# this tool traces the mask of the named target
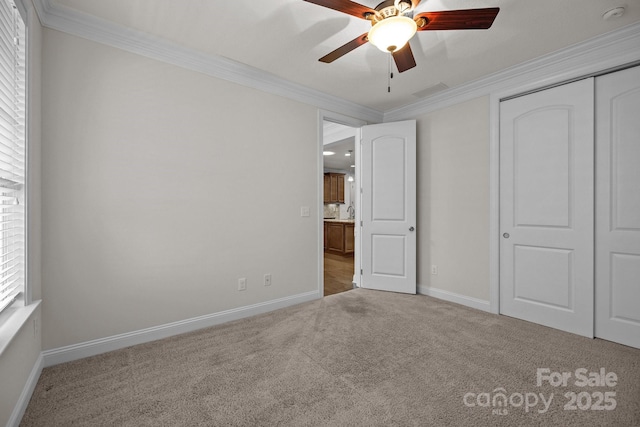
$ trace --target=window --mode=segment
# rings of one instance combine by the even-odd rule
[[[25,47],[25,29],[24,22],[12,0],[0,0],[0,311],[9,306],[24,289],[25,285],[25,214],[26,210],[25,185]]]

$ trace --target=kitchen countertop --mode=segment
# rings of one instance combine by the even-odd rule
[[[339,219],[325,218],[324,220],[325,222],[342,223],[355,223],[355,219]]]

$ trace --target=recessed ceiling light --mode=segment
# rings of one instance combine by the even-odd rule
[[[323,151],[323,155],[328,156],[330,156],[335,154],[335,152],[329,151]]]
[[[354,168],[355,168],[355,165],[352,165],[349,167]]]
[[[351,156],[351,152],[347,152],[349,153],[345,153],[345,156],[350,157]]]

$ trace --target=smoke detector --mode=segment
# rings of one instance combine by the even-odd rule
[[[625,8],[623,7],[616,7],[605,12],[601,17],[605,20],[611,20],[619,18],[623,16],[625,12]]]

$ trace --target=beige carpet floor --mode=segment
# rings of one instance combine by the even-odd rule
[[[44,369],[21,425],[26,426],[559,426],[640,426],[640,350],[601,340],[588,339],[508,317],[493,315],[426,297],[403,295],[358,289],[278,311],[179,336]],[[554,380],[569,372],[566,385],[553,386],[545,379],[537,385],[538,368]],[[601,385],[600,368],[609,373],[608,384]],[[592,383],[582,386],[584,376],[591,379]]]

